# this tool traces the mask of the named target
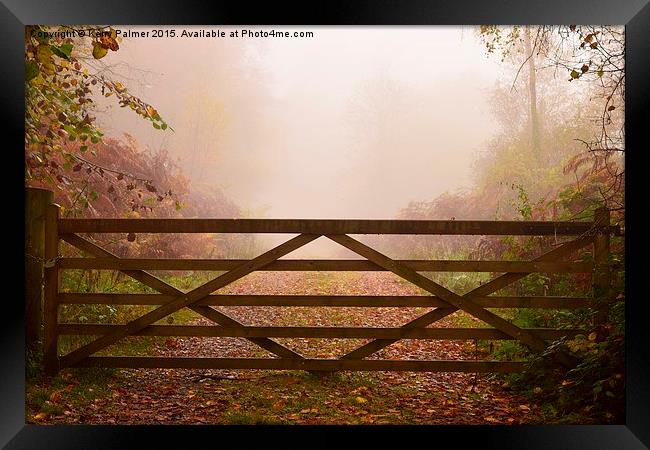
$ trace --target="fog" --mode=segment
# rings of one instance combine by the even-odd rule
[[[128,110],[106,101],[97,117],[109,135],[132,134],[139,143],[152,149],[167,148],[193,182],[217,185],[252,216],[320,218],[388,218],[412,200],[428,200],[447,190],[455,190],[469,183],[472,158],[495,128],[486,103],[487,93],[499,76],[498,64],[486,57],[471,27],[211,27],[229,33],[234,30],[312,31],[313,38],[180,38],[181,31],[209,29],[204,27],[175,27],[175,38],[124,38],[120,50],[106,57],[107,69],[125,79],[131,93],[154,105],[175,132],[157,130]],[[153,28],[124,26],[116,29],[143,31]]]
[[[500,74],[499,64],[486,56],[471,27],[178,27],[162,28],[175,31],[176,38],[124,38],[120,50],[105,58],[106,69],[124,79],[131,93],[154,105],[174,131],[159,131],[127,109],[120,108],[107,99],[99,104],[98,120],[110,136],[119,137],[124,131],[134,136],[140,144],[154,150],[167,149],[194,184],[219,186],[250,217],[291,218],[390,218],[411,201],[429,200],[446,191],[454,191],[470,184],[472,161],[496,128],[487,103],[489,94]],[[230,31],[241,30],[312,31],[314,37],[266,38],[229,38]],[[224,38],[179,38],[183,30],[197,31],[214,28],[226,32]],[[310,244],[320,256],[330,253],[335,244]],[[118,30],[147,31],[153,27],[117,26]],[[299,252],[303,256],[314,256],[308,248]],[[282,238],[269,239],[269,246]]]

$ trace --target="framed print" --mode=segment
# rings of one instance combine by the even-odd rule
[[[641,269],[646,240],[642,225],[642,132],[647,116],[648,5],[642,0],[618,4],[603,2],[402,2],[313,3],[287,10],[264,5],[145,2],[67,2],[65,6],[27,1],[3,3],[3,92],[8,188],[6,217],[23,208],[24,220],[6,233],[7,261],[22,248],[21,284],[9,277],[5,319],[2,442],[8,448],[74,448],[130,446],[143,442],[217,438],[224,431],[241,440],[251,437],[250,426],[269,434],[289,432],[308,439],[323,430],[395,439],[444,437],[499,448],[647,448],[648,393]]]

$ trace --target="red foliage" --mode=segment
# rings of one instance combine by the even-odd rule
[[[105,138],[95,154],[80,156],[73,161],[65,161],[60,154],[52,155],[48,166],[40,166],[32,159],[32,172],[38,175],[28,182],[32,186],[50,188],[47,177],[56,179],[55,201],[62,206],[62,217],[140,218],[209,217],[236,218],[241,216],[239,208],[216,187],[195,189],[165,150],[157,152],[139,148],[134,138],[125,134],[125,140]],[[93,235],[94,240],[122,257],[198,257],[204,254],[225,253],[215,246],[218,241],[220,247],[227,247],[232,239],[228,237],[217,240],[213,236],[192,234],[178,235],[172,240],[168,235],[154,234],[130,236],[120,234],[116,235]],[[76,148],[74,154],[83,155]],[[68,143],[72,148],[76,143]]]

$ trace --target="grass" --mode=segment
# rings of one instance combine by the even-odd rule
[[[286,424],[286,421],[268,416],[255,411],[251,412],[246,412],[236,411],[234,412],[229,412],[224,415],[223,420],[224,424],[231,425],[281,425]]]
[[[116,381],[116,369],[100,369],[90,368],[88,369],[67,370],[61,371],[56,377],[48,377],[41,373],[33,376],[27,380],[26,401],[26,418],[28,423],[45,417],[49,418],[71,414],[76,410],[86,408],[98,398],[109,396]]]

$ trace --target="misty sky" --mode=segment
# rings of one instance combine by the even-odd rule
[[[496,131],[487,103],[488,93],[501,74],[496,58],[487,58],[472,27],[212,27],[228,32],[235,29],[313,31],[313,38],[125,38],[119,51],[104,59],[118,79],[123,79],[133,94],[154,105],[176,132],[156,131],[150,123],[108,101],[103,103],[98,119],[109,135],[132,134],[144,147],[168,149],[195,184],[210,184],[221,187],[233,201],[257,217],[352,218],[390,218],[411,200],[429,200],[449,189],[453,191],[470,184],[472,158]],[[118,27],[118,29],[146,30],[151,27]],[[196,28],[175,26],[174,30]]]

